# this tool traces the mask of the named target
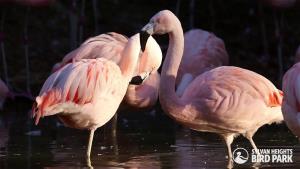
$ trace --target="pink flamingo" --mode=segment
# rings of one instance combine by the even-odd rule
[[[176,84],[177,88],[176,93],[180,96],[183,94],[184,90],[191,81],[196,77],[204,72],[220,66],[227,65],[228,63],[228,56],[223,40],[219,38],[212,33],[199,29],[192,29],[184,34],[184,50],[182,60],[179,67],[177,76],[176,80]]]
[[[102,126],[110,120],[116,112],[126,92],[129,83],[134,73],[137,63],[140,51],[140,41],[139,34],[136,34],[129,39],[124,49],[121,53],[121,58],[118,65],[114,62],[105,58],[87,59],[82,59],[76,62],[68,64],[54,73],[47,79],[42,88],[38,97],[36,97],[36,105],[33,106],[33,116],[36,116],[35,123],[37,125],[41,117],[53,115],[57,115],[59,118],[66,126],[79,129],[86,129],[90,130],[90,134],[87,151],[87,156],[89,160],[94,132],[97,128]],[[151,42],[147,47],[148,49],[152,44]],[[145,70],[150,72],[152,70]]]
[[[143,39],[152,34],[169,34],[169,45],[165,60],[162,67],[161,78],[159,93],[160,102],[164,111],[172,118],[179,123],[198,131],[214,132],[222,136],[226,143],[231,165],[232,159],[231,144],[236,136],[241,134],[247,138],[258,154],[257,148],[252,138],[255,133],[261,126],[275,122],[281,122],[283,119],[281,110],[282,92],[275,87],[269,80],[258,74],[248,70],[232,66],[222,66],[205,72],[197,77],[189,84],[181,97],[177,96],[175,92],[175,81],[180,62],[183,54],[184,37],[180,21],[173,13],[167,10],[163,10],[153,16],[148,24],[142,29]]]
[[[295,61],[298,62],[291,68],[286,72],[283,78],[282,84],[282,88],[284,93],[284,96],[282,106],[282,110],[284,119],[288,127],[296,136],[300,137],[300,113],[299,115],[300,107],[300,89],[299,91],[300,80],[299,76],[300,66],[299,60],[300,54],[300,46],[299,46],[296,53],[296,57]]]
[[[6,86],[4,82],[0,79],[0,111],[3,107],[3,103],[4,105],[5,100],[10,94],[8,87]]]
[[[145,52],[141,53],[139,58],[138,65],[135,71],[135,75],[140,75],[145,81],[140,85],[129,85],[125,96],[122,105],[122,110],[126,109],[143,110],[151,107],[155,105],[158,97],[158,89],[160,78],[159,74],[157,70],[160,66],[162,58],[162,54],[159,46],[153,38],[151,38],[152,45],[146,48]],[[68,63],[72,62],[76,62],[84,59],[101,58],[105,58],[115,62],[119,65],[122,58],[122,52],[125,46],[128,41],[128,38],[118,33],[111,32],[106,34],[102,34],[98,36],[90,38],[84,42],[80,47],[66,55],[61,62],[56,64],[53,68],[53,72],[59,69]],[[150,77],[146,78],[150,72],[145,72],[145,70],[152,70]],[[148,57],[151,50],[152,57]]]

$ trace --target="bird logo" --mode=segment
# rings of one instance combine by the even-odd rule
[[[236,148],[233,152],[233,161],[238,164],[243,164],[247,162],[249,158],[249,155],[247,150],[243,148]]]

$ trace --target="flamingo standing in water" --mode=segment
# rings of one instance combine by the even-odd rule
[[[176,93],[180,96],[182,95],[185,89],[192,80],[196,77],[204,72],[220,66],[227,65],[228,63],[228,56],[223,40],[219,38],[212,33],[199,29],[192,29],[184,34],[184,50],[182,60],[179,67],[178,72],[176,79],[176,84],[177,88]]]
[[[87,158],[89,163],[89,160],[94,132],[97,128],[102,126],[110,120],[116,112],[126,92],[129,83],[133,75],[138,59],[140,51],[140,41],[139,34],[136,34],[129,39],[124,49],[121,53],[121,57],[119,65],[112,61],[105,58],[89,59],[83,59],[77,62],[67,64],[62,68],[58,70],[47,79],[42,88],[39,95],[36,99],[36,105],[33,106],[33,115],[35,118],[35,124],[38,124],[41,117],[53,115],[57,115],[59,118],[66,126],[79,129],[86,129],[90,130],[90,134],[87,151]],[[147,48],[152,46],[151,42],[147,47]],[[145,70],[150,72],[152,70]]]
[[[159,46],[153,38],[151,38],[152,43],[151,48],[146,48],[145,52],[141,53],[139,59],[137,66],[135,70],[135,75],[140,76],[145,80],[142,84],[138,85],[133,84],[129,85],[125,96],[122,103],[121,109],[125,109],[142,110],[149,108],[155,105],[158,97],[158,89],[160,78],[160,76],[157,70],[160,66],[162,58],[161,50]],[[117,64],[119,64],[122,58],[122,52],[125,46],[128,41],[128,38],[118,33],[111,32],[106,34],[102,34],[98,36],[90,38],[83,43],[80,47],[66,55],[60,63],[55,64],[52,71],[54,72],[70,62],[76,62],[84,59],[101,58],[105,58],[115,62]],[[150,70],[153,69],[150,75],[144,71],[146,70]],[[148,57],[149,53],[154,57]]]
[[[177,17],[171,12],[167,10],[163,10],[152,17],[150,21],[142,30],[143,39],[152,34],[169,34],[169,45],[165,60],[162,67],[161,78],[159,93],[160,102],[164,111],[172,118],[181,124],[198,131],[214,132],[222,136],[226,143],[231,166],[232,160],[231,144],[233,141],[234,137],[243,134],[249,141],[258,154],[257,148],[252,138],[255,133],[261,126],[275,122],[281,122],[283,118],[281,110],[282,92],[275,87],[269,80],[258,74],[248,70],[232,66],[222,66],[205,72],[194,79],[187,87],[180,98],[175,92],[175,81],[180,62],[183,54],[184,44],[184,38],[181,24]]]
[[[296,53],[295,60],[297,63],[285,73],[282,83],[282,87],[284,94],[282,109],[284,119],[288,127],[296,136],[300,137],[300,78],[299,74],[300,70],[300,65],[299,61],[300,55],[300,45]]]

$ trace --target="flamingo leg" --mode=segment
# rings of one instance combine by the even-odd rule
[[[257,154],[259,155],[260,154],[257,147],[256,146],[252,138],[253,137],[249,137],[248,139],[250,142],[256,153]]]
[[[92,145],[94,134],[95,129],[91,129],[90,132],[88,144],[87,150],[87,154],[86,154],[88,159],[90,159],[90,157]]]
[[[233,141],[235,134],[224,134],[223,136],[222,134],[224,141],[225,139],[226,147],[227,145],[228,157],[228,163],[227,168],[231,169],[233,167],[232,154],[231,145]]]
[[[256,155],[260,155],[260,154],[257,147],[256,146],[252,138],[253,137],[253,133],[255,132],[251,133],[247,133],[246,136],[246,137],[250,142],[255,151]],[[260,164],[260,162],[257,162],[253,165],[256,165],[254,167],[261,165]]]
[[[228,159],[232,159],[232,154],[231,145],[233,141],[234,137],[234,134],[226,134],[222,135],[224,140],[225,140],[226,145],[227,147],[228,155]]]
[[[90,157],[87,157],[87,166],[89,169],[93,169],[93,167],[91,163]]]
[[[112,137],[115,138],[116,136],[116,134],[117,130],[116,132],[117,128],[117,121],[118,117],[117,113],[113,116],[112,123]]]
[[[118,117],[117,113],[116,113],[113,118],[112,121],[112,130],[111,128],[112,132],[111,130],[112,136],[112,141],[114,149],[114,153],[117,157],[118,153],[119,155],[118,150],[117,135],[117,123]]]

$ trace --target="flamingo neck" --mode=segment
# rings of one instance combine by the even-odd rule
[[[177,17],[174,23],[174,29],[169,34],[169,44],[165,60],[163,64],[161,75],[161,79],[159,96],[162,107],[164,110],[166,112],[175,118],[178,117],[175,113],[182,112],[178,110],[184,107],[183,106],[182,102],[175,92],[175,84],[177,73],[181,59],[183,55],[184,43],[184,37],[182,28],[179,19],[178,21]]]
[[[122,55],[121,59],[119,63],[119,66],[124,77],[128,78],[128,82],[132,77],[136,68],[141,47],[140,48],[139,37],[140,39],[139,34],[136,34],[130,38],[127,43],[122,53]]]

